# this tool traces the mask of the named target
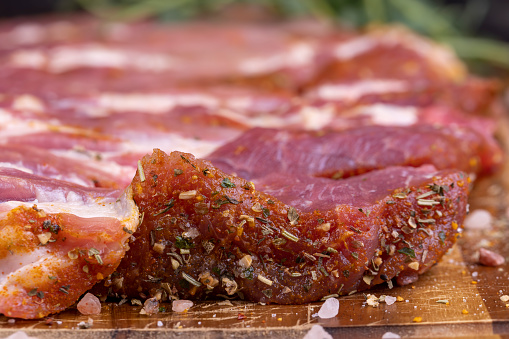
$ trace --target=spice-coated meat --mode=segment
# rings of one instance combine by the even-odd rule
[[[43,317],[49,314],[61,311],[73,304],[79,297],[96,283],[112,273],[116,268],[128,247],[126,243],[138,224],[138,211],[132,199],[132,192],[129,187],[124,193],[120,191],[84,187],[62,181],[50,179],[3,167],[0,171],[0,312],[6,316],[30,319]]]
[[[135,298],[168,297],[176,293],[182,298],[202,299],[216,295],[240,295],[248,300],[286,304],[315,301],[331,294],[341,294],[364,289],[397,276],[410,278],[400,279],[402,283],[408,282],[434,264],[455,241],[458,229],[465,216],[468,191],[468,180],[464,173],[456,171],[436,171],[432,166],[416,169],[399,169],[410,175],[408,181],[361,202],[339,203],[332,207],[307,211],[284,203],[275,197],[256,190],[251,182],[227,174],[215,168],[207,161],[195,159],[192,155],[176,152],[169,154],[157,150],[142,159],[132,185],[134,199],[144,219],[135,233],[128,252],[116,272],[94,290],[99,293]],[[335,182],[337,186],[352,190],[345,185],[349,179]],[[372,189],[388,187],[382,184]]]
[[[289,175],[309,175],[339,179],[390,166],[419,166],[430,163],[439,169],[455,168],[470,173],[489,173],[499,166],[502,160],[502,151],[494,140],[490,140],[473,129],[460,126],[448,126],[416,125],[405,127],[367,126],[355,128],[340,132],[308,131],[291,131],[257,128],[249,130],[233,141],[221,147],[207,157],[214,165],[228,173],[235,173],[239,176],[251,180],[262,177],[275,171]]]

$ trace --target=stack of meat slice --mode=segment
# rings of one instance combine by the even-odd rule
[[[476,177],[493,173],[502,162],[502,153],[493,136],[500,107],[497,82],[472,77],[451,51],[401,28],[385,27],[362,32],[340,29],[313,22],[250,24],[187,23],[183,24],[104,24],[92,18],[79,17],[69,20],[58,18],[3,22],[0,31],[0,313],[13,317],[36,318],[67,308],[91,287],[96,295],[124,298],[211,298],[218,295],[236,295],[247,300],[288,304],[308,302],[365,289],[383,282],[405,284],[415,281],[453,245],[467,211],[469,189]]]

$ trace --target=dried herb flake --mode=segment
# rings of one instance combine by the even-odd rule
[[[406,255],[412,258],[416,258],[415,253],[413,249],[406,247],[403,248],[398,250],[398,252]]]
[[[222,182],[221,181],[221,186],[224,188],[235,188],[236,186],[235,184],[231,182],[229,178],[224,178]]]

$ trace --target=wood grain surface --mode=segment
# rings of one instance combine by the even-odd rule
[[[89,316],[82,316],[74,307],[49,319],[35,320],[10,319],[0,315],[0,338],[4,338],[21,329],[33,337],[54,339],[65,338],[183,338],[302,338],[313,324],[321,324],[333,337],[356,338],[381,338],[386,331],[396,333],[405,338],[431,338],[452,337],[475,338],[509,338],[509,305],[500,300],[501,295],[509,294],[509,263],[496,268],[477,265],[475,254],[479,247],[487,247],[509,258],[509,223],[507,213],[509,202],[509,161],[496,176],[479,180],[471,196],[470,210],[488,209],[496,218],[490,230],[466,230],[459,242],[446,256],[417,282],[409,286],[390,289],[383,285],[368,292],[377,295],[401,296],[404,300],[390,305],[382,303],[376,308],[366,305],[364,294],[360,293],[339,298],[340,306],[339,316],[329,319],[320,319],[316,315],[322,303],[288,306],[262,305],[238,301],[224,302],[200,302],[184,314],[172,313],[170,304],[163,304],[168,311],[151,316],[139,314],[141,306],[104,304],[100,315],[92,316],[93,326],[88,329],[78,329],[78,323],[88,320]],[[504,120],[500,125],[499,137],[506,150],[509,149],[509,124]],[[449,304],[437,303],[437,300],[448,300]],[[422,317],[422,322],[415,322],[414,317]],[[239,320],[239,312],[246,318]]]

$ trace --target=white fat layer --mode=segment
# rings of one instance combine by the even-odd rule
[[[418,36],[407,30],[400,27],[386,27],[371,31],[365,35],[359,36],[337,44],[333,53],[337,60],[350,60],[358,56],[369,52],[379,46],[390,46],[401,45],[413,51],[444,70],[453,78],[463,77],[465,74],[465,67],[458,59],[451,49],[446,46],[438,44],[428,39]]]
[[[332,106],[327,106],[320,108],[305,106],[296,112],[285,115],[266,114],[255,116],[247,116],[239,112],[227,109],[222,109],[215,112],[217,114],[246,125],[250,127],[277,128],[283,128],[294,125],[299,126],[307,130],[316,130],[324,127],[331,123],[335,115],[334,110]]]
[[[109,218],[114,218],[122,221],[126,218],[130,218],[136,210],[133,200],[124,194],[120,199],[108,198],[96,198],[79,195],[78,193],[57,188],[53,190],[35,188],[36,199],[30,202],[10,201],[1,204],[3,209],[7,208],[11,210],[20,206],[25,206],[29,208],[36,204],[38,208],[43,210],[49,214],[67,213],[75,215],[82,218],[94,218],[98,217]]]
[[[332,106],[327,106],[319,108],[307,106],[302,108],[299,112],[300,117],[302,125],[305,129],[310,130],[318,130],[323,128],[330,124],[333,121],[335,114],[334,110]]]
[[[97,160],[93,155],[100,155],[101,159],[107,159],[113,156],[119,155],[119,152],[90,153],[76,150],[52,150],[51,153],[57,156],[74,160],[83,161],[87,167],[92,168],[104,173],[108,173],[117,178],[131,179],[135,172],[135,168],[130,166],[124,166],[108,160]],[[90,184],[87,183],[82,185],[88,186]],[[82,180],[77,177],[76,180]],[[69,177],[68,173],[65,178]],[[64,180],[70,181],[70,179],[66,179]]]
[[[31,252],[22,254],[18,253],[14,255],[9,255],[0,260],[0,291],[7,280],[7,277],[14,272],[18,272],[21,270],[27,270],[27,267],[36,266],[44,261],[44,259],[50,256],[47,250],[44,250],[42,246],[41,248],[37,248]]]
[[[245,111],[254,106],[255,105],[255,101],[256,100],[251,97],[243,96],[238,96],[240,97],[235,97],[226,99],[225,106],[233,110],[241,111]]]
[[[12,30],[8,32],[3,34],[3,39],[0,41],[6,42],[13,45],[26,45],[38,43],[42,42],[45,38],[46,32],[43,25],[32,23],[23,23],[25,24],[16,25]]]
[[[349,60],[354,58],[359,55],[361,55],[371,50],[377,46],[378,42],[368,36],[363,36],[359,37],[353,38],[344,42],[339,43],[335,48],[333,53],[336,59],[343,60]]]
[[[26,95],[21,95],[16,97],[13,102],[12,107],[12,109],[22,111],[43,112],[45,108],[45,106],[43,102],[39,99],[32,95],[24,94]]]
[[[256,57],[245,60],[239,64],[238,68],[242,73],[249,74],[262,74],[276,71],[280,69],[298,67],[308,65],[313,61],[315,54],[313,47],[310,44],[301,42],[295,44],[286,52],[266,57]]]
[[[43,24],[31,23],[24,23],[16,25],[9,31],[0,34],[0,48],[12,48],[18,46],[24,46],[42,43],[46,41],[60,41],[68,39],[72,37],[78,28],[68,21],[57,21],[50,23]]]
[[[130,139],[130,135],[123,135],[126,139],[135,140],[135,142],[125,142],[122,146],[124,152],[139,153],[151,153],[154,148],[158,148],[167,153],[174,151],[179,151],[187,153],[191,153],[198,158],[203,157],[209,154],[225,143],[236,137],[238,134],[232,134],[231,138],[226,138],[220,141],[204,140],[199,140],[192,138],[186,138],[176,134],[170,133],[155,136],[153,135],[147,138],[140,138],[139,134],[132,135],[132,139]]]
[[[411,106],[400,106],[384,104],[375,104],[373,105],[361,107],[357,110],[358,114],[370,116],[374,124],[386,126],[409,126],[418,123],[418,108]]]
[[[334,100],[355,101],[366,95],[373,94],[381,94],[399,92],[405,92],[408,88],[408,84],[406,81],[377,79],[378,80],[364,80],[349,84],[329,84],[323,85],[318,88],[316,93],[321,99],[330,100]]]
[[[250,127],[279,128],[294,124],[299,123],[300,120],[298,116],[294,114],[289,116],[280,116],[273,114],[266,114],[255,116],[248,116],[235,110],[226,109],[222,109],[214,112],[219,115]]]
[[[148,94],[134,93],[130,94],[110,93],[104,93],[99,96],[98,103],[100,107],[110,111],[119,112],[138,111],[157,114],[166,112],[178,106],[203,106],[211,108],[215,108],[219,105],[219,101],[212,96],[195,93],[197,94]],[[100,109],[98,114],[106,114]]]
[[[14,169],[28,173],[33,174],[33,171],[30,169],[25,167],[20,163],[18,162],[16,163],[0,162],[0,167],[5,168],[10,168]]]
[[[142,53],[130,50],[116,49],[96,44],[90,44],[88,45],[68,46],[58,47],[45,51],[38,49],[23,50],[15,52],[10,56],[10,62],[13,66],[20,67],[40,69],[45,69],[53,73],[60,73],[81,68],[100,68],[107,67],[121,69],[133,68],[139,70],[157,72],[169,70],[175,68],[175,61],[167,55],[152,53]]]
[[[16,115],[6,110],[0,108],[0,143],[6,138],[48,131],[55,131],[57,130],[61,132],[76,133],[82,134],[84,130],[66,126],[60,125],[56,119],[45,120],[45,121],[33,119],[20,119],[16,117]]]

